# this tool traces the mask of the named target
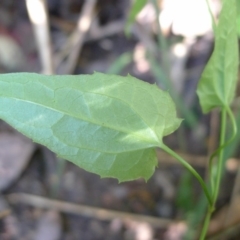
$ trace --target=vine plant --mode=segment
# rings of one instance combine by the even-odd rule
[[[236,126],[234,117],[230,107],[236,87],[238,66],[238,50],[236,22],[236,0],[224,0],[218,24],[215,28],[215,45],[213,53],[200,79],[197,92],[203,112],[207,113],[215,108],[219,108],[221,112],[221,130],[219,148],[210,156],[209,166],[210,184],[204,181],[194,168],[187,163],[184,159],[164,144],[163,137],[175,131],[179,126],[182,120],[177,118],[174,104],[168,92],[164,92],[156,86],[138,80],[131,76],[124,77],[99,73],[91,75],[69,76],[47,76],[31,73],[0,74],[0,117],[11,125],[34,141],[44,145],[56,153],[59,157],[67,159],[85,170],[98,174],[102,177],[110,177],[117,178],[119,182],[133,180],[141,177],[148,180],[154,172],[157,162],[155,148],[159,147],[174,157],[196,177],[205,193],[209,206],[201,233],[200,239],[205,239],[211,215],[214,210],[219,190],[223,163],[223,154],[224,148],[236,135]],[[230,140],[225,140],[227,117],[231,120],[233,132]],[[217,161],[213,164],[215,157]]]

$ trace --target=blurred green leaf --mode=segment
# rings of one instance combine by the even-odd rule
[[[219,107],[229,106],[233,99],[236,87],[237,80],[238,64],[238,44],[237,40],[236,13],[236,0],[224,0],[222,9],[219,20],[219,23],[216,30],[215,41],[215,45],[213,53],[205,69],[204,70],[198,85],[197,93],[199,97],[201,106],[205,114],[214,108]]]
[[[143,8],[146,5],[147,1],[148,0],[134,0],[134,2],[130,11],[128,17],[125,27],[125,33],[128,37],[130,33],[130,29],[135,20],[135,19],[138,14]]]

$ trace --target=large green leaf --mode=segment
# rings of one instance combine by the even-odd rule
[[[156,154],[154,148],[162,145],[162,137],[169,134],[178,128],[181,120],[177,118],[174,105],[168,93],[161,90],[156,86],[138,80],[130,76],[124,77],[96,73],[92,75],[70,76],[47,76],[30,73],[19,73],[15,74],[0,74],[0,117],[24,134],[37,142],[46,146],[60,156],[91,172],[98,174],[102,177],[114,177],[122,181],[134,179],[141,177],[147,179],[152,175],[157,164]]]
[[[237,29],[238,37],[240,37],[240,1],[238,0],[236,0],[237,8]]]
[[[201,77],[198,87],[197,92],[203,112],[207,113],[212,109],[218,107],[222,107],[229,106],[233,99],[236,87],[238,66],[238,44],[237,40],[236,13],[236,0],[224,0],[216,32],[215,41],[215,45],[213,53]]]

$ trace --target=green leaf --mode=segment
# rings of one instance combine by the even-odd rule
[[[238,37],[240,37],[240,1],[238,0],[236,0],[237,8],[237,29]]]
[[[31,73],[19,73],[15,74],[0,74],[0,117],[21,132],[37,142],[46,146],[60,156],[91,172],[98,174],[102,177],[111,177],[118,178],[121,182],[141,177],[148,179],[153,173],[157,164],[157,158],[154,148],[162,145],[162,137],[169,134],[178,128],[181,120],[177,118],[174,105],[168,93],[161,90],[156,86],[138,80],[130,76],[124,77],[96,73],[92,75],[70,76],[47,76]]]
[[[127,21],[125,27],[125,34],[128,36],[130,33],[130,29],[132,25],[135,20],[135,19],[138,14],[143,8],[146,5],[147,1],[148,0],[135,0],[129,13]]]
[[[215,45],[213,53],[202,75],[198,86],[197,93],[199,97],[201,106],[205,114],[214,108],[218,107],[222,108],[230,105],[233,99],[236,87],[237,80],[238,62],[238,45],[237,38],[236,15],[236,0],[224,0],[216,32],[215,41]]]

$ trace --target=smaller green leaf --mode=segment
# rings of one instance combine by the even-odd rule
[[[128,17],[125,27],[125,33],[128,37],[130,33],[130,29],[132,25],[135,20],[135,19],[138,14],[143,8],[146,5],[147,1],[148,0],[135,0],[133,4],[129,14]]]
[[[201,106],[204,113],[206,113],[217,107],[221,108],[230,105],[233,99],[236,87],[237,80],[238,62],[238,43],[237,39],[236,14],[236,0],[224,0],[219,20],[219,23],[216,30],[215,45],[213,53],[203,72],[197,89],[197,93],[199,97]]]

